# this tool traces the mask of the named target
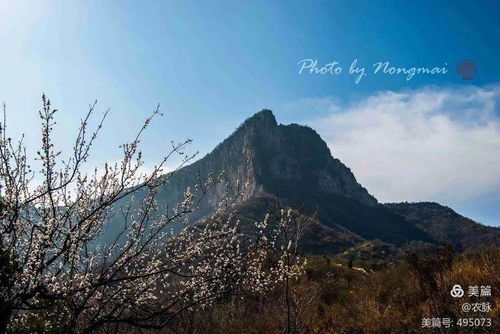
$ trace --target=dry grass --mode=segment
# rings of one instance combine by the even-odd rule
[[[498,306],[500,302],[500,248],[487,248],[466,255],[456,254],[445,247],[425,256],[410,256],[399,264],[372,271],[368,263],[354,263],[354,268],[323,258],[314,258],[310,260],[306,272],[300,280],[294,282],[291,298],[292,306],[292,333],[431,333],[431,329],[421,329],[422,318],[447,317],[454,319],[462,317],[491,317],[494,327],[484,328],[452,328],[434,332],[453,333],[495,333],[499,331],[500,313]],[[237,333],[246,334],[269,333],[286,333],[286,317],[283,291],[279,289],[268,295],[260,298],[250,296],[218,302],[214,307],[206,310],[199,310],[183,316],[170,328],[160,333]],[[465,287],[472,285],[491,285],[493,298],[464,297],[460,299],[452,299],[449,292],[454,284],[459,284]],[[488,300],[492,305],[492,311],[486,315],[461,312],[461,303]],[[355,267],[365,267],[368,275]]]

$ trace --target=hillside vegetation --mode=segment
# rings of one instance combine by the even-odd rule
[[[463,254],[455,253],[450,247],[435,248],[431,253],[424,255],[407,254],[405,260],[393,265],[379,261],[340,261],[323,257],[310,258],[304,274],[293,283],[289,297],[291,305],[290,333],[326,334],[331,333],[479,333],[498,333],[500,317],[499,305],[500,301],[500,248],[490,247]],[[266,295],[258,297],[251,295],[219,300],[212,308],[186,313],[167,329],[147,333],[242,333],[249,334],[272,333],[286,333],[287,319],[285,307],[286,297],[284,289],[278,289]],[[449,328],[422,328],[422,318],[450,318],[455,324],[459,318],[492,318],[492,327],[460,327],[456,325]],[[463,313],[460,306],[465,302],[490,302],[491,313]],[[492,297],[467,297],[467,286],[491,286]],[[451,298],[450,291],[455,284],[460,284],[466,292],[463,298]]]

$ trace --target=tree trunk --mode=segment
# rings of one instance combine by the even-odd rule
[[[0,299],[0,333],[6,333],[6,330],[8,325],[13,311],[11,307],[11,305],[5,303],[3,299]]]

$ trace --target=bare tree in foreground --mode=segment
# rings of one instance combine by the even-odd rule
[[[37,155],[42,168],[37,174],[31,169],[23,142],[13,143],[6,133],[5,116],[0,128],[0,178],[2,211],[0,225],[0,265],[2,270],[0,292],[0,330],[13,332],[36,324],[46,331],[72,333],[87,333],[97,330],[111,331],[122,324],[143,328],[161,328],[181,312],[198,307],[206,307],[220,295],[258,293],[299,272],[301,261],[285,262],[273,267],[265,266],[266,260],[275,249],[277,235],[266,221],[256,224],[258,238],[240,234],[233,207],[241,192],[225,200],[215,218],[198,225],[188,225],[187,215],[197,209],[200,200],[217,178],[207,180],[185,190],[184,200],[173,208],[160,208],[156,200],[158,190],[167,183],[174,173],[164,174],[164,164],[175,153],[185,156],[181,166],[192,158],[182,152],[188,141],[178,144],[147,175],[139,172],[143,163],[139,146],[141,136],[153,118],[160,114],[157,108],[147,120],[132,141],[123,145],[123,159],[118,163],[104,166],[102,172],[84,173],[82,167],[88,160],[90,151],[106,117],[106,112],[94,132],[89,132],[89,120],[94,112],[95,102],[81,123],[70,157],[64,160],[54,146],[51,137],[55,112],[47,98],[43,97],[41,148]],[[102,244],[98,240],[119,208],[122,213],[122,230],[110,244]],[[170,227],[177,221],[187,225],[182,232],[172,237]],[[42,179],[40,185],[34,185],[35,176]],[[142,200],[133,200],[135,195]]]
[[[315,211],[308,215],[304,215],[290,207],[286,208],[280,203],[279,199],[276,198],[270,209],[271,214],[266,217],[273,225],[274,240],[280,240],[280,249],[278,261],[274,269],[280,273],[280,280],[284,287],[284,299],[286,319],[286,326],[285,333],[290,333],[297,332],[297,309],[301,306],[293,302],[292,294],[294,293],[291,281],[299,276],[302,266],[297,266],[298,263],[306,264],[306,260],[302,261],[299,256],[299,241],[304,235],[314,219],[316,215]]]

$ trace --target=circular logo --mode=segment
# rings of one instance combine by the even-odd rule
[[[454,285],[451,290],[450,293],[452,297],[457,298],[462,297],[464,295],[464,291],[461,286],[457,284],[458,285]]]
[[[457,73],[461,76],[463,80],[469,80],[473,79],[474,75],[476,75],[478,71],[476,64],[471,60],[464,60],[459,64],[457,65],[456,69]]]

